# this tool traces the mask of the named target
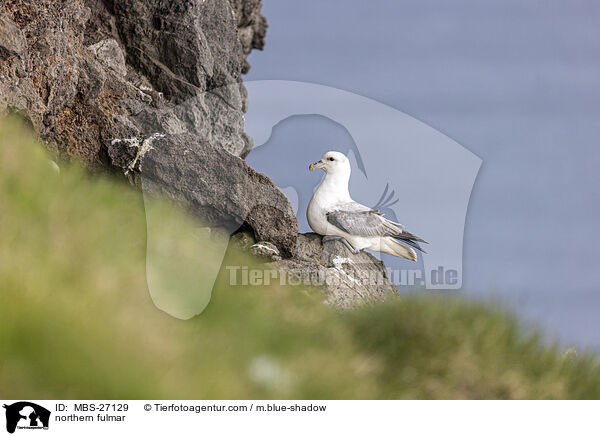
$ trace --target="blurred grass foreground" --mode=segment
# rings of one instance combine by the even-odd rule
[[[557,348],[544,346],[536,335],[523,331],[503,311],[451,298],[409,298],[342,312],[324,306],[318,292],[273,286],[268,288],[228,286],[228,273],[224,267],[214,287],[210,303],[202,314],[186,321],[178,320],[155,308],[146,285],[146,225],[143,200],[138,190],[108,178],[92,176],[76,164],[64,164],[58,173],[48,153],[19,122],[3,121],[0,126],[0,398],[65,399],[142,399],[146,398],[235,399],[286,398],[303,399],[412,398],[600,398],[600,372],[594,356],[563,355]],[[175,222],[180,232],[193,231],[194,221],[166,202],[156,212],[158,222],[170,227]],[[171,247],[169,256],[176,264],[178,247]],[[239,255],[228,253],[226,262],[240,261]]]

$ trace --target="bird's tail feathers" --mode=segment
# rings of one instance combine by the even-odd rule
[[[415,251],[411,248],[401,244],[391,237],[381,238],[386,246],[384,251],[382,246],[382,251],[397,257],[403,258],[414,261],[417,261],[417,255]]]
[[[419,242],[427,244],[427,242],[413,234],[404,230],[397,235],[393,236],[397,240],[401,241],[401,242],[419,250],[424,253],[427,252],[420,246]]]
[[[423,253],[427,254],[427,252],[422,248],[418,242],[412,240],[400,238],[395,238],[405,244],[422,252]]]
[[[428,244],[428,242],[413,234],[403,229],[401,237],[404,239],[409,239],[415,241],[424,243]]]

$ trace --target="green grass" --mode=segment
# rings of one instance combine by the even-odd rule
[[[62,165],[60,175],[51,166],[46,152],[19,123],[12,121],[0,125],[0,398],[142,399],[147,398],[505,398],[600,398],[600,370],[594,356],[564,356],[557,348],[545,346],[535,334],[521,330],[511,316],[493,307],[442,297],[412,297],[345,312],[335,311],[323,304],[321,296],[315,291],[273,286],[267,288],[228,286],[228,271],[222,270],[205,312],[187,321],[177,320],[154,307],[146,283],[146,220],[141,195],[133,188],[106,178],[92,178],[78,165]],[[198,223],[168,203],[155,203],[153,232],[163,225],[170,245],[158,243],[153,247],[166,247],[157,279],[166,288],[186,287],[196,276],[178,260],[198,257],[199,265],[214,260],[212,253],[200,250],[184,236],[193,233]],[[229,251],[226,260],[228,264],[249,263],[241,254]]]

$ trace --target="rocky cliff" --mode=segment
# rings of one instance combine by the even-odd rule
[[[250,69],[246,57],[254,48],[263,49],[267,22],[261,14],[261,0],[0,0],[0,112],[21,112],[44,142],[64,160],[79,159],[93,172],[110,172],[126,176],[131,182],[146,185],[179,201],[210,225],[224,227],[232,233],[243,227],[257,245],[247,245],[249,251],[291,274],[304,279],[314,273],[331,273],[340,278],[335,284],[321,283],[336,304],[394,293],[382,265],[364,253],[354,258],[336,243],[323,249],[319,236],[311,235],[298,237],[297,221],[288,200],[268,177],[256,172],[245,163],[244,158],[252,148],[252,139],[245,134],[243,115],[249,103],[241,75]],[[369,275],[369,271],[379,273],[382,281],[367,285],[356,283],[356,273]]]

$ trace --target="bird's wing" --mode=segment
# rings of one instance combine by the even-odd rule
[[[361,211],[334,210],[326,214],[328,222],[333,225],[349,234],[360,236],[393,236],[399,233],[401,229],[381,216],[379,212],[371,210]]]
[[[384,218],[380,212],[373,210],[366,210],[360,211],[339,209],[327,213],[326,216],[329,223],[348,234],[367,237],[391,237],[399,240],[413,247],[423,251],[418,242],[427,242],[420,238],[406,231],[398,224]]]

